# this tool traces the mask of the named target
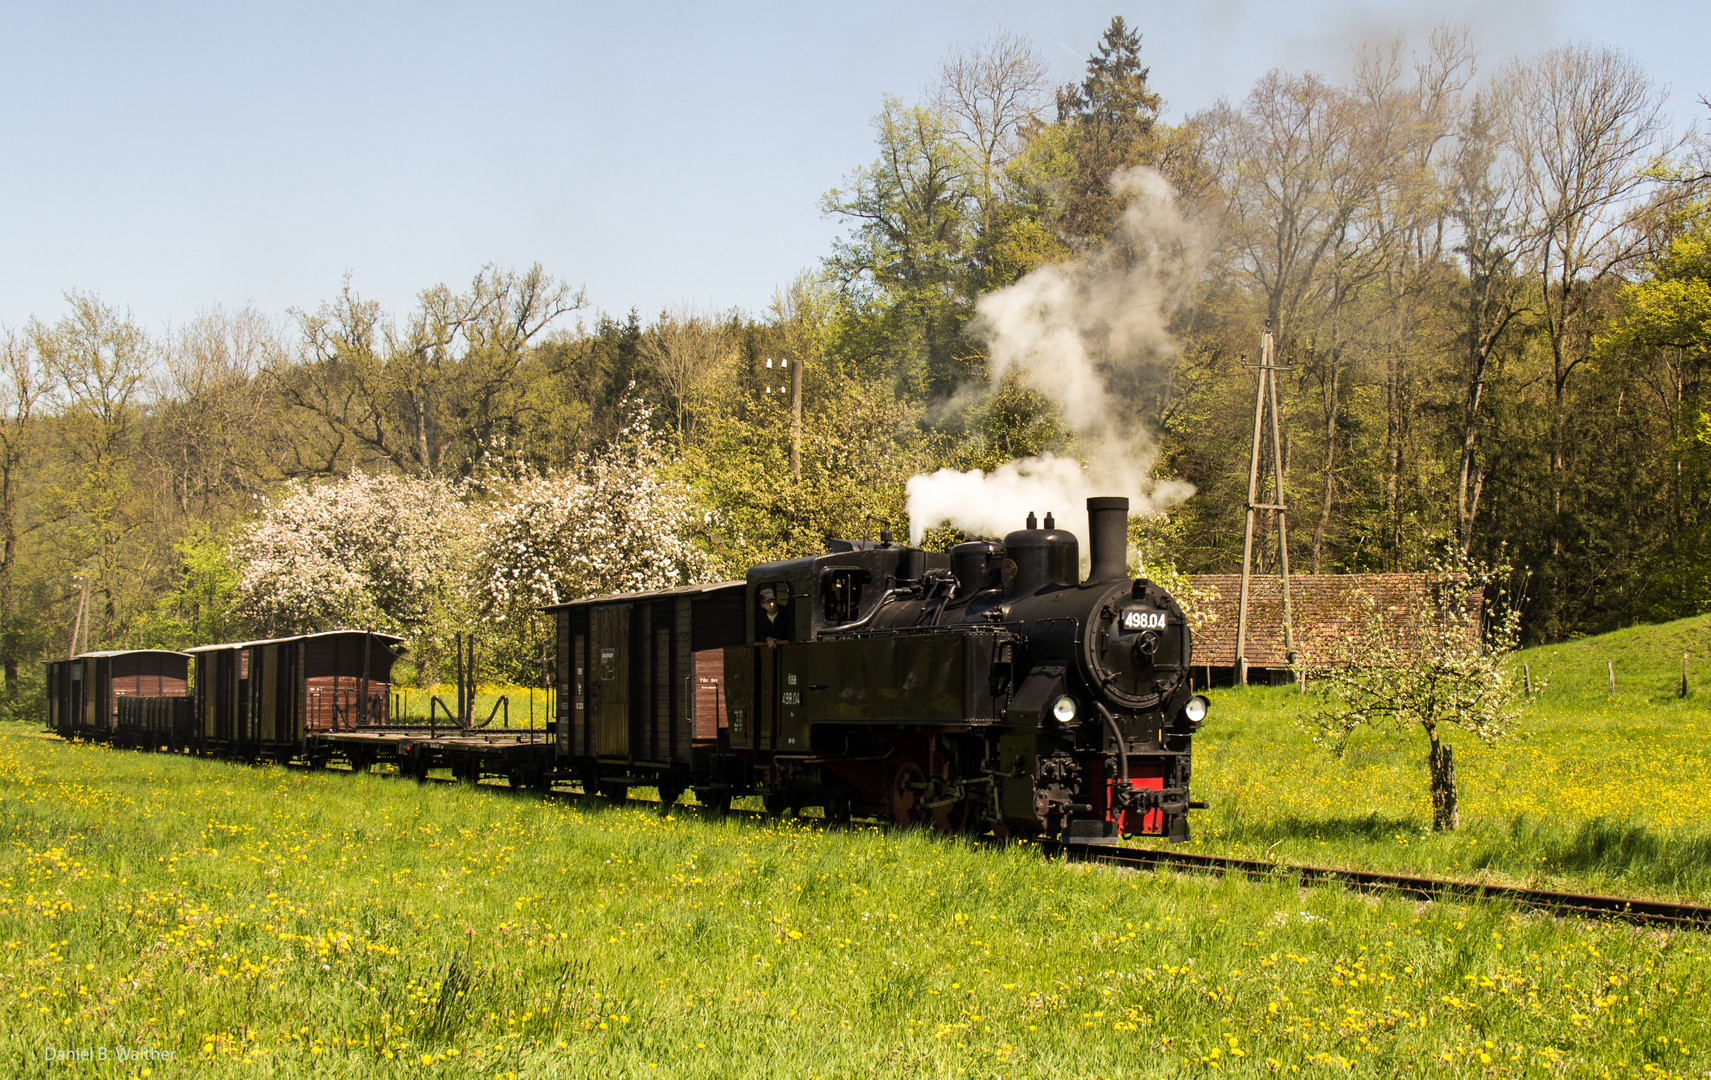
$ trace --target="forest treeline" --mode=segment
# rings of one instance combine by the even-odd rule
[[[533,604],[585,592],[731,574],[753,561],[815,551],[828,534],[874,535],[880,520],[904,528],[904,481],[939,468],[990,469],[1020,456],[1084,451],[1051,395],[1016,371],[994,381],[980,299],[1058,263],[1147,259],[1123,224],[1137,168],[1168,178],[1190,232],[1175,241],[1186,284],[1168,319],[1174,350],[1133,364],[1118,340],[1097,343],[1126,415],[1158,441],[1154,475],[1187,480],[1197,494],[1132,530],[1146,555],[1192,573],[1239,567],[1260,330],[1269,324],[1278,346],[1293,568],[1321,572],[1413,569],[1445,544],[1523,570],[1527,637],[1547,641],[1711,606],[1711,411],[1703,379],[1711,350],[1711,216],[1705,143],[1666,121],[1663,94],[1633,57],[1597,46],[1571,45],[1482,70],[1462,33],[1366,46],[1345,83],[1307,72],[1271,71],[1243,99],[1167,124],[1135,30],[1114,18],[1076,84],[1054,87],[1033,44],[1009,34],[947,56],[917,101],[887,96],[874,119],[875,155],[829,187],[820,207],[848,227],[820,265],[781,285],[767,311],[591,312],[580,290],[543,269],[481,268],[467,285],[426,287],[408,313],[385,312],[348,280],[314,311],[209,310],[184,328],[153,334],[116,300],[73,291],[62,309],[5,331],[0,432],[0,655],[11,694],[42,658],[77,647],[174,646],[361,618],[412,637],[426,678],[456,625],[485,623],[527,655],[540,642]],[[804,380],[801,455],[793,469],[789,360]]]

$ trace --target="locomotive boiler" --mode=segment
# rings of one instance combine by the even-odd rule
[[[696,790],[716,802],[724,790],[753,787],[773,810],[819,804],[831,820],[873,815],[905,824],[929,822],[944,831],[1049,836],[1080,843],[1112,843],[1123,833],[1187,838],[1192,735],[1205,717],[1206,700],[1193,694],[1189,679],[1191,635],[1181,608],[1163,588],[1126,574],[1127,499],[1088,499],[1091,572],[1081,579],[1079,542],[1047,515],[995,542],[971,541],[944,553],[873,541],[834,541],[828,554],[756,566],[746,577],[746,643],[724,648],[725,729]]]

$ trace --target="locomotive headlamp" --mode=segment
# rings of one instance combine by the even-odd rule
[[[1202,696],[1194,695],[1186,705],[1184,711],[1186,718],[1195,725],[1201,723],[1207,714],[1209,707],[1209,700]]]
[[[1068,723],[1076,717],[1077,708],[1074,699],[1067,695],[1062,695],[1053,703],[1052,712],[1055,719],[1061,723]]]

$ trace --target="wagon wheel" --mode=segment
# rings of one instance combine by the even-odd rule
[[[685,790],[685,785],[681,783],[661,783],[658,788],[659,800],[659,810],[662,816],[669,812],[677,802]]]
[[[722,816],[729,812],[732,799],[731,793],[728,787],[721,785],[710,787],[699,787],[694,789],[694,794],[698,803],[716,815]]]
[[[608,784],[599,784],[599,794],[611,803],[621,804],[627,801],[629,793],[628,785],[616,783]]]
[[[925,819],[925,813],[922,809],[923,797],[929,786],[924,772],[915,761],[905,760],[899,763],[892,777],[888,792],[888,802],[894,822],[903,826],[920,825]]]
[[[846,795],[827,795],[824,805],[824,819],[827,825],[846,825],[852,820],[852,807],[850,798]]]
[[[771,791],[763,795],[763,808],[767,815],[775,818],[782,817],[792,807],[785,792],[778,791]]]

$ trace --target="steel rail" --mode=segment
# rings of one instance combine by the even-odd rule
[[[1711,907],[1646,899],[1557,892],[1509,885],[1267,861],[1151,849],[1112,847],[1044,841],[1038,845],[1047,856],[1146,868],[1187,869],[1217,874],[1238,873],[1248,877],[1294,879],[1302,884],[1331,883],[1366,892],[1389,892],[1426,899],[1501,899],[1520,905],[1584,918],[1605,919],[1640,925],[1711,929]]]

